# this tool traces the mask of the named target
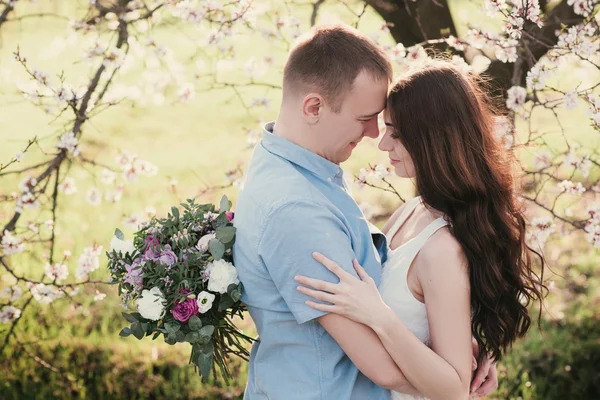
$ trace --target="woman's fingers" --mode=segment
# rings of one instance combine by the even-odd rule
[[[315,299],[328,302],[329,303],[335,303],[335,296],[329,293],[311,289],[303,286],[298,286],[297,289],[300,292]]]
[[[370,277],[366,271],[364,269],[358,262],[355,258],[353,261],[353,265],[355,270],[362,281],[367,281]]]
[[[494,392],[498,388],[498,384],[497,373],[495,365],[491,365],[489,371],[488,376],[484,383],[475,391],[475,395],[480,396],[486,396]]]
[[[338,264],[331,260],[326,257],[320,253],[316,252],[312,254],[314,259],[318,261],[322,264],[329,270],[337,276],[340,280],[344,280],[349,277],[353,277],[349,273],[343,270]]]
[[[484,361],[482,365],[480,365],[476,371],[475,376],[471,384],[471,392],[476,392],[480,387],[486,379],[490,370],[491,362],[489,358]]]
[[[317,310],[329,313],[336,313],[337,309],[337,306],[333,305],[329,305],[318,303],[309,300],[305,303],[310,307]]]
[[[339,285],[328,282],[317,279],[310,278],[303,276],[295,276],[295,281],[303,285],[322,291],[336,294],[338,286]]]

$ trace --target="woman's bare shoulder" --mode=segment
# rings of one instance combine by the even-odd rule
[[[430,237],[421,249],[415,259],[415,263],[419,264],[418,271],[421,276],[433,274],[448,273],[453,274],[457,274],[468,277],[468,261],[460,243],[447,227],[440,229]]]

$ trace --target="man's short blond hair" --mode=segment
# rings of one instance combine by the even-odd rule
[[[346,94],[351,91],[353,83],[361,71],[367,71],[374,79],[391,81],[393,76],[392,66],[383,50],[372,40],[353,28],[341,25],[333,26],[322,26],[312,30],[309,34],[299,39],[291,51],[284,69],[283,90],[284,97],[290,95],[302,93],[316,92],[322,95],[334,112],[339,112]]]

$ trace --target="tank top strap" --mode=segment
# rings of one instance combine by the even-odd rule
[[[404,276],[405,289],[411,292],[408,283],[408,274],[410,270],[410,267],[418,254],[429,238],[436,232],[443,227],[449,224],[444,217],[440,217],[432,222],[422,231],[405,245],[402,249],[404,256],[402,263],[402,268]]]
[[[421,200],[420,195],[411,199],[405,204],[404,208],[399,216],[392,226],[387,232],[386,237],[390,244],[393,238],[400,228],[415,209]]]
[[[429,224],[416,236],[409,242],[407,244],[410,249],[410,254],[415,256],[421,249],[425,244],[430,237],[436,232],[443,227],[449,225],[449,223],[444,217],[440,217]]]

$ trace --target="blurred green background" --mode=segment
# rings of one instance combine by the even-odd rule
[[[56,229],[59,253],[69,249],[73,255],[68,263],[72,275],[82,249],[98,243],[107,248],[115,226],[130,236],[133,230],[123,222],[132,215],[142,216],[149,207],[164,215],[170,206],[192,196],[207,202],[217,202],[226,193],[235,203],[237,188],[232,187],[201,194],[206,187],[226,185],[225,170],[245,165],[251,154],[246,132],[259,130],[261,123],[276,118],[279,91],[260,88],[240,88],[243,99],[265,96],[271,100],[269,108],[245,108],[231,89],[197,92],[194,100],[183,104],[167,97],[163,104],[142,106],[122,104],[103,112],[86,125],[82,139],[82,154],[102,164],[113,165],[121,149],[135,153],[158,166],[158,174],[126,186],[122,201],[91,206],[84,198],[90,186],[104,188],[90,166],[73,165],[68,175],[76,180],[77,193],[60,199]],[[34,305],[25,312],[17,331],[18,345],[13,341],[1,359],[0,397],[7,399],[36,398],[184,398],[217,399],[242,398],[247,365],[234,359],[236,379],[227,386],[220,378],[203,384],[188,363],[188,348],[149,340],[140,341],[117,336],[124,324],[120,302],[114,287],[98,285],[84,287],[80,305],[62,299],[47,306]],[[535,327],[525,339],[518,342],[499,366],[500,387],[492,399],[600,399],[600,305],[599,253],[575,237],[551,241],[546,250],[551,267],[552,290],[542,317],[542,332]],[[67,81],[86,83],[91,67],[77,61],[85,45],[82,41],[70,44],[56,57],[49,56],[57,38],[65,36],[67,24],[63,19],[43,18],[5,24],[0,30],[0,162],[7,162],[33,136],[40,138],[40,147],[26,153],[21,165],[33,164],[55,145],[57,136],[65,132],[67,119],[56,120],[15,93],[15,83],[27,77],[12,55],[18,46],[31,65],[55,75],[64,70]],[[241,38],[236,44],[238,61],[270,54],[276,63],[261,80],[278,85],[287,51],[287,43],[269,44],[258,35]],[[152,35],[182,60],[194,53],[198,38],[206,31],[171,27],[156,30]],[[379,226],[400,203],[392,194],[369,188],[355,191],[356,200],[369,205]],[[564,116],[565,129],[574,140],[596,147],[599,135],[591,129],[582,109],[577,109]],[[386,156],[378,152],[376,140],[365,140],[344,167],[348,174],[357,174],[361,167],[386,161]],[[49,12],[74,17],[82,14],[81,2],[41,0],[27,5],[24,13]],[[10,259],[20,275],[38,276],[44,272],[40,255],[47,250],[42,247]],[[330,1],[322,6],[319,22],[353,21],[353,15],[342,5]],[[451,1],[464,33],[468,21],[480,13],[475,2]],[[357,27],[365,33],[377,33],[383,22],[369,7]],[[541,113],[532,122],[538,129],[556,132],[554,119]],[[2,194],[11,194],[23,176],[2,177]],[[290,5],[295,16],[307,27],[311,7]],[[235,68],[220,75],[224,82],[244,81],[243,70]],[[565,71],[555,78],[557,84],[567,87],[580,78]],[[406,196],[412,196],[413,184],[392,177],[393,184]],[[13,215],[11,206],[0,205],[1,222]],[[91,277],[95,280],[108,280],[103,264]],[[122,83],[133,82],[137,77],[135,69],[122,77]],[[7,273],[1,277],[0,289],[13,283]],[[48,218],[27,211],[24,220]],[[96,292],[108,294],[104,301],[92,301]],[[247,332],[254,333],[252,322],[240,322]],[[387,33],[380,41],[393,43]],[[521,153],[522,158],[531,159],[530,152]],[[587,80],[600,79],[592,75]]]

